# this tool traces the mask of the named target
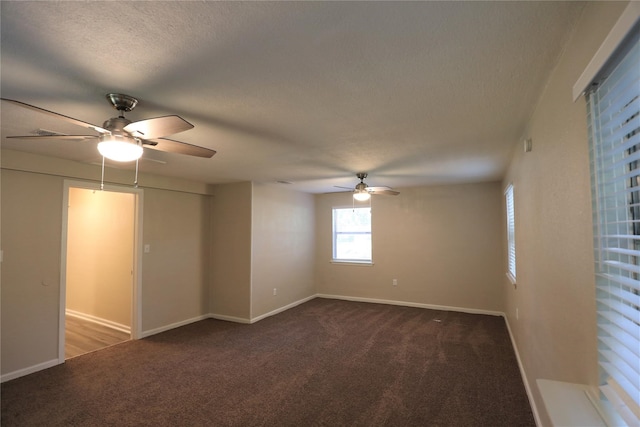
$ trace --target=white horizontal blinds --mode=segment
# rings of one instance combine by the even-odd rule
[[[516,275],[516,262],[515,239],[515,230],[514,207],[513,185],[510,184],[505,191],[507,223],[507,233],[508,255],[508,273],[511,277],[511,279],[515,281]]]
[[[629,397],[625,391],[614,380],[610,380],[609,382],[601,387],[601,390],[612,405],[618,415],[626,422],[628,426],[639,426],[638,420],[640,420],[640,410]]]
[[[592,189],[594,209],[594,228],[596,271],[596,291],[598,322],[599,360],[603,376],[603,391],[615,405],[621,405],[620,413],[631,426],[640,423],[640,147],[640,43],[635,41],[633,47],[613,71],[588,97],[588,106],[590,133],[590,149],[592,168]]]

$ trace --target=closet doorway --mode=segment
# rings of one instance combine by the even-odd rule
[[[137,305],[139,261],[138,244],[141,190],[108,187],[102,190],[72,183],[65,186],[65,206],[63,218],[63,274],[61,298],[61,318],[59,359],[64,360],[122,342],[136,337],[138,310]]]

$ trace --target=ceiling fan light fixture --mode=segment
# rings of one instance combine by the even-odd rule
[[[359,190],[361,191],[354,192],[353,197],[355,200],[360,201],[366,201],[370,199],[371,195],[370,193],[365,190]]]
[[[104,136],[98,144],[98,150],[102,156],[114,161],[123,162],[133,161],[139,159],[143,153],[143,149],[141,145],[138,141],[125,139],[116,135],[107,135],[109,136]]]

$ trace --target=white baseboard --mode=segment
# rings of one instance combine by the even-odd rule
[[[213,319],[245,324],[252,324],[257,322],[263,319],[280,313],[299,305],[309,301],[317,297],[317,295],[313,295],[294,302],[282,307],[276,309],[272,311],[250,319],[231,316],[223,315],[222,314],[210,313],[209,317]]]
[[[309,301],[317,297],[317,295],[312,295],[302,299],[289,304],[267,313],[261,315],[251,319],[250,323],[254,323],[259,321],[263,319],[277,314],[285,311],[299,305]]]
[[[320,298],[334,299],[358,302],[376,303],[381,304],[404,306],[409,307],[422,308],[435,310],[461,312],[472,314],[479,314],[497,316],[504,316],[502,312],[469,308],[461,307],[447,306],[418,303],[402,301],[377,299],[337,295],[319,294],[315,295]]]
[[[250,319],[224,315],[211,313],[207,316],[213,319],[232,322],[237,323],[248,324],[252,323]]]
[[[59,364],[61,364],[57,358],[51,360],[12,372],[5,374],[0,377],[0,382],[4,383],[4,382],[8,381],[24,376],[46,369],[50,368]]]
[[[131,328],[129,326],[95,316],[88,314],[69,309],[66,309],[65,312],[66,315],[77,318],[107,327],[122,332],[129,334],[131,333]]]
[[[542,427],[543,425],[541,421],[538,409],[535,400],[534,400],[531,388],[521,359],[519,353],[517,345],[511,330],[509,322],[507,317],[504,313],[503,315],[512,344],[519,368],[520,372],[535,420],[537,426]]]
[[[176,328],[190,324],[196,322],[209,318],[209,315],[201,315],[196,317],[178,322],[149,330],[142,331],[141,338],[144,338]]]

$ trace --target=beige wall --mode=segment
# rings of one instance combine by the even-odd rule
[[[314,276],[314,254],[315,250],[314,229],[315,224],[314,203],[313,195],[288,190],[272,185],[253,184],[252,220],[252,261],[251,310],[252,319],[308,297],[315,295]],[[273,295],[273,288],[277,288],[277,295]]]
[[[208,296],[209,288],[211,203],[210,196],[145,188],[144,195],[143,228],[143,244],[150,245],[150,252],[144,254],[142,265],[142,328],[143,332],[194,319],[208,314]]]
[[[213,194],[211,232],[211,269],[209,306],[211,314],[248,321],[251,316],[250,308],[251,276],[251,229],[252,183],[248,182],[216,185],[212,188]]]
[[[2,170],[0,174],[1,186],[0,193],[1,213],[0,236],[3,253],[1,276],[1,370],[3,374],[58,359],[58,323],[60,299],[60,259],[62,212],[62,179],[41,175]]]
[[[60,285],[63,187],[65,177],[71,176],[75,179],[93,179],[100,176],[100,168],[58,159],[2,150],[1,191],[0,196],[1,210],[0,239],[5,256],[1,265],[1,374],[5,375],[55,361],[58,357],[58,326],[60,303]],[[207,300],[209,261],[211,206],[210,196],[198,193],[208,189],[205,185],[179,180],[162,179],[140,174],[141,185],[168,186],[171,190],[145,188],[144,193],[143,242],[151,244],[151,252],[144,255],[142,266],[142,333],[208,314]],[[121,175],[124,181],[129,172],[109,170],[111,176]]]
[[[517,265],[517,290],[503,279],[507,303],[505,310],[544,426],[550,424],[535,383],[536,379],[542,378],[595,385],[597,381],[597,366],[591,208],[585,99],[572,102],[572,87],[624,8],[624,3],[593,2],[588,4],[558,65],[552,75],[530,122],[525,137],[533,140],[533,152],[523,153],[521,142],[515,142],[515,153],[503,185],[513,181],[514,188]],[[517,308],[519,312],[519,319],[514,315]]]
[[[373,266],[342,265],[330,263],[332,252],[332,207],[352,206],[351,193],[316,195],[316,267],[317,271],[316,284],[318,293],[361,298],[368,298],[490,311],[502,311],[503,254],[501,203],[502,191],[499,183],[403,188],[398,196],[372,196],[372,226]],[[398,280],[398,286],[391,286],[394,278]]]
[[[135,194],[77,188],[69,188],[68,209],[66,287],[66,309],[74,312],[114,323],[126,327],[131,327],[132,296],[133,292],[135,201]]]

